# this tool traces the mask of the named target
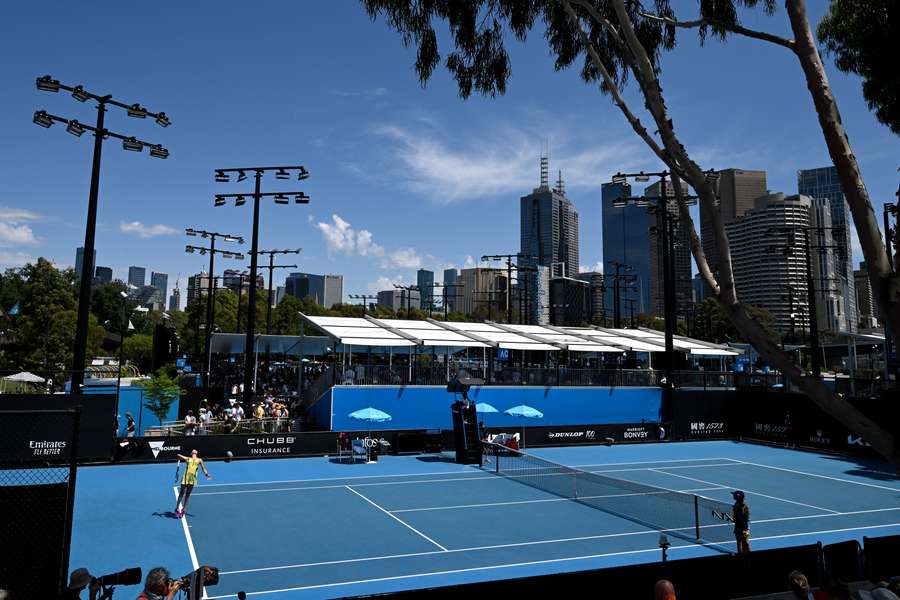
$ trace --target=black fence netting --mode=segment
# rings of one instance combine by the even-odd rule
[[[0,527],[0,589],[8,591],[12,598],[53,598],[59,594],[61,584],[66,578],[71,535],[80,412],[77,408],[69,410],[43,411],[0,411]]]

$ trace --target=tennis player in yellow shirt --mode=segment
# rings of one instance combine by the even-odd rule
[[[181,481],[180,491],[176,503],[176,517],[181,518],[184,516],[189,497],[193,488],[197,482],[197,476],[198,470],[202,470],[207,480],[212,478],[205,466],[203,459],[199,458],[197,449],[192,449],[190,457],[182,455],[177,455],[179,460],[183,460],[186,465],[186,469]],[[180,511],[178,506],[181,505]]]

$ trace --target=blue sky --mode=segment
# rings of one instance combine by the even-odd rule
[[[166,130],[113,109],[106,120],[109,129],[165,145],[173,154],[165,161],[123,151],[113,139],[104,146],[97,241],[98,261],[122,278],[131,264],[184,279],[205,266],[202,257],[184,254],[185,226],[250,236],[251,206],[213,208],[213,193],[242,191],[238,184],[215,184],[213,168],[269,164],[306,164],[313,176],[301,185],[313,200],[309,206],[263,205],[260,248],[303,247],[303,254],[280,261],[299,264],[299,270],[344,274],[346,293],[378,291],[393,281],[414,281],[416,268],[460,267],[484,254],[518,250],[518,199],[538,184],[541,143],[550,140],[552,174],[561,169],[581,220],[581,264],[589,268],[601,261],[600,185],[618,170],[658,167],[606,96],[580,82],[574,70],[556,73],[540,30],[525,44],[511,43],[512,75],[505,97],[458,99],[455,84],[442,69],[423,90],[413,69],[414,54],[383,21],[371,22],[357,1],[248,2],[244,3],[5,2],[0,9],[3,88],[0,104],[0,264],[8,267],[44,255],[61,266],[74,265],[75,248],[83,243],[92,138],[70,136],[59,126],[44,131],[30,122],[36,108],[91,123],[96,112],[66,95],[37,92],[33,78],[49,73],[66,83],[167,112],[174,124]],[[700,47],[692,33],[681,32],[679,48],[664,58],[663,86],[676,126],[687,148],[704,168],[766,169],[770,190],[796,193],[796,170],[829,164],[826,149],[796,60],[784,49],[741,38]],[[829,75],[880,221],[882,202],[894,199],[900,143],[865,107],[858,79],[839,74],[829,63]],[[748,14],[746,25],[786,34],[788,23],[781,7],[775,17]],[[809,0],[811,14],[817,22],[826,3]],[[684,17],[694,14],[695,2],[680,5]]]

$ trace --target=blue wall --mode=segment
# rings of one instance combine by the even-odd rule
[[[125,416],[125,412],[131,412],[136,422],[136,435],[142,435],[144,430],[151,427],[159,426],[159,420],[153,413],[144,407],[144,390],[140,387],[125,386],[120,388],[117,411],[120,426],[119,434],[124,437],[127,420]],[[88,386],[84,388],[86,394],[115,394],[115,385],[97,385],[95,386]],[[163,421],[173,421],[178,419],[179,402],[177,399],[170,407],[169,412]]]
[[[545,387],[492,387],[472,388],[470,397],[474,402],[491,404],[499,413],[478,413],[488,427],[552,426],[565,425],[658,422],[661,400],[661,390],[657,388]],[[450,405],[455,398],[442,387],[415,386],[407,387],[371,387],[337,386],[327,393],[310,409],[318,425],[328,428],[329,408],[333,419],[332,429],[336,431],[358,429],[369,426],[365,423],[351,419],[347,415],[357,410],[371,406],[391,415],[393,420],[375,425],[379,429],[452,429]],[[524,419],[503,414],[506,409],[523,404],[530,406],[545,414],[542,419]]]

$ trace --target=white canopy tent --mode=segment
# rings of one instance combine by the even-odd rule
[[[303,320],[319,329],[339,344],[349,347],[384,348],[402,347],[499,348],[511,350],[592,352],[597,353],[648,352],[665,352],[665,340],[663,332],[647,329],[612,329],[596,327],[558,327],[554,326],[503,324],[491,322],[474,323],[466,322],[445,322],[432,319],[424,320],[376,319],[370,316],[363,318],[310,316],[300,313]],[[695,356],[736,356],[743,352],[727,346],[675,335],[674,346],[676,351]]]
[[[19,373],[9,376],[2,378],[5,380],[10,382],[27,383],[43,383],[47,380],[41,377],[29,372],[19,372]]]

